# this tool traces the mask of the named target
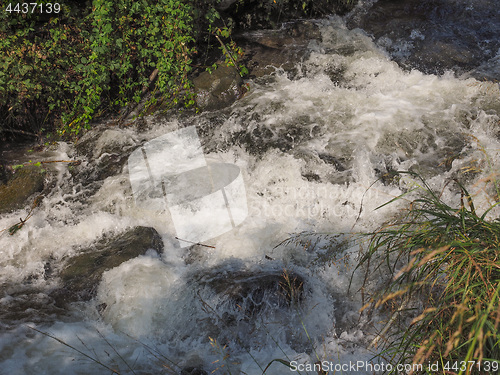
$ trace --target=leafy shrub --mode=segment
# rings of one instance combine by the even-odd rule
[[[35,132],[53,122],[58,118],[60,113],[66,110],[72,99],[69,90],[69,83],[79,78],[72,68],[78,56],[83,52],[84,44],[77,25],[74,21],[80,14],[63,5],[60,12],[54,18],[47,14],[6,12],[3,5],[0,15],[0,114],[4,120],[2,130],[22,132],[28,131]]]
[[[78,131],[80,125],[87,125],[91,119],[100,113],[95,111],[113,109],[124,106],[131,100],[139,102],[142,94],[157,74],[155,89],[161,95],[171,98],[173,103],[177,103],[183,91],[189,88],[188,74],[190,67],[193,41],[191,7],[184,2],[176,0],[142,1],[125,0],[118,2],[107,0],[94,0],[92,11],[86,20],[93,28],[86,34],[89,46],[86,55],[82,56],[75,69],[83,79],[72,83],[72,89],[75,95],[75,99],[72,110],[63,117],[71,131]]]
[[[61,4],[58,13],[7,11],[7,6],[11,11],[17,2],[4,3],[0,13],[0,115],[4,120],[0,127],[0,133],[19,133],[35,135],[42,129],[59,129],[61,133],[77,135],[82,128],[88,128],[91,122],[102,115],[112,113],[129,103],[138,103],[148,90],[153,90],[151,104],[160,96],[169,107],[183,102],[186,106],[194,104],[188,75],[192,68],[192,58],[201,44],[208,46],[205,50],[220,48],[228,64],[236,65],[242,75],[246,69],[237,61],[243,52],[230,38],[231,31],[237,24],[240,9],[250,9],[253,14],[261,14],[269,21],[284,19],[281,15],[286,12],[293,16],[296,9],[302,15],[308,13],[317,14],[322,5],[348,2],[352,0],[266,0],[252,1],[238,0],[234,5],[237,9],[223,16],[217,9],[221,0],[119,0],[88,0],[83,3],[78,2]],[[45,0],[36,4],[49,3]]]
[[[100,0],[95,0],[83,11],[63,5],[59,14],[22,13],[1,11],[0,16],[0,112],[7,120],[4,124],[5,130],[23,132],[20,128],[36,132],[60,119],[57,125],[64,132],[78,133],[82,127],[88,127],[91,120],[102,114],[133,101],[138,102],[155,77],[154,89],[161,95],[171,98],[173,104],[186,97],[189,104],[193,103],[188,94],[189,84],[188,77],[193,49],[192,11],[189,3],[177,0],[141,1],[124,0],[119,2]]]

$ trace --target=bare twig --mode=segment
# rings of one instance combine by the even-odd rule
[[[175,237],[177,240],[193,244],[194,245],[198,245],[210,248],[214,248],[214,249],[217,247],[213,246],[212,246],[204,244],[198,242],[194,242],[187,240],[182,239],[178,237]]]

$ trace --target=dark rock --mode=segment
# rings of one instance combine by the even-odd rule
[[[103,273],[108,270],[118,266],[122,263],[138,256],[145,254],[148,249],[153,249],[159,252],[163,252],[163,243],[161,237],[153,228],[145,227],[136,227],[127,232],[112,238],[104,238],[91,247],[82,251],[81,254],[71,258],[64,269],[60,272],[59,276],[63,285],[62,289],[55,290],[52,294],[56,299],[57,305],[63,306],[70,302],[90,300],[95,294]]]
[[[209,374],[205,371],[197,367],[187,367],[182,369],[180,375],[207,375]]]
[[[216,9],[219,10],[223,11],[226,10],[232,5],[238,1],[239,0],[220,0],[219,2],[215,4]]]
[[[264,30],[256,32],[249,32],[238,35],[233,38],[245,52],[245,56],[243,62],[248,69],[250,78],[258,78],[273,73],[278,67],[287,72],[295,73],[297,64],[307,57],[309,53],[307,47],[310,41],[314,39],[321,40],[322,36],[319,28],[315,23],[308,21],[296,21],[285,25],[279,30]]]
[[[225,13],[232,19],[236,29],[249,29],[253,30],[262,29],[279,28],[282,24],[291,20],[307,17],[312,18],[319,18],[334,14],[344,14],[350,10],[355,6],[357,1],[330,0],[298,1],[269,1],[241,0],[237,1],[225,0],[227,7],[224,8]]]
[[[453,70],[460,74],[477,67],[484,61],[493,58],[500,47],[500,19],[498,10],[486,1],[476,1],[472,2],[459,0],[452,1],[434,0],[382,0],[374,3],[370,8],[361,11],[352,13],[347,20],[347,27],[352,28],[361,28],[374,37],[377,43],[387,49],[394,59],[405,68],[416,68],[427,73],[440,74],[447,70]]]
[[[279,30],[266,30],[255,32],[249,32],[232,36],[238,46],[242,48],[245,52],[242,62],[249,71],[249,78],[259,78],[275,72],[277,68],[283,69],[287,72],[296,73],[298,63],[307,57],[308,51],[307,46],[312,39],[321,40],[321,33],[319,28],[314,22],[306,21],[294,21],[285,25]],[[220,66],[211,73],[205,72],[193,79],[196,95],[197,105],[204,110],[218,110],[229,106],[247,91],[238,72],[234,67]]]
[[[287,26],[285,28],[287,34],[294,38],[295,43],[299,42],[303,43],[308,42],[313,39],[321,41],[322,35],[318,25],[310,21],[304,20],[300,20],[291,23]]]
[[[220,66],[211,73],[204,72],[194,79],[193,82],[195,88],[197,105],[204,110],[216,110],[224,108],[230,105],[239,98],[243,94],[242,83],[242,79],[235,67]]]
[[[500,56],[496,56],[488,61],[480,65],[480,66],[470,73],[470,75],[478,80],[483,81],[487,80],[498,83],[500,80]]]
[[[191,291],[197,291],[193,304],[198,306],[197,310],[205,311],[196,321],[197,326],[205,338],[212,337],[217,338],[217,342],[223,345],[236,341],[241,347],[252,348],[261,347],[271,340],[266,325],[278,321],[285,327],[283,334],[293,347],[302,347],[304,343],[301,338],[294,337],[293,329],[287,327],[298,327],[300,323],[297,313],[306,300],[306,290],[303,277],[292,271],[283,272],[279,269],[272,269],[262,266],[250,269],[237,260],[229,260],[222,264],[207,270],[201,270],[189,277],[186,286]],[[182,339],[189,337],[189,332],[179,332]]]
[[[201,276],[199,282],[201,286],[207,286],[213,290],[218,295],[229,310],[241,312],[245,320],[251,318],[267,309],[284,308],[299,302],[302,300],[304,280],[301,276],[292,272],[284,273],[285,272],[274,271],[263,273],[258,273],[250,271],[235,271],[231,272],[214,269]],[[225,316],[226,323],[231,323],[239,318],[232,316]]]
[[[75,147],[78,153],[85,156],[90,159],[98,159],[104,154],[119,154],[128,149],[136,145],[135,141],[129,133],[123,130],[113,128],[104,130],[102,128],[87,132],[76,144]]]
[[[341,172],[346,170],[347,169],[345,165],[346,164],[346,160],[342,160],[334,156],[327,154],[318,154],[319,158],[325,162],[325,163],[333,165],[336,169],[337,171]]]
[[[0,186],[0,214],[25,207],[30,205],[29,198],[36,193],[43,191],[46,172],[42,168],[34,166],[26,166],[18,169],[10,180],[5,184]]]

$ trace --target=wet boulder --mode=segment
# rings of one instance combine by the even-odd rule
[[[409,0],[403,1],[385,0],[372,3],[370,7],[358,12],[352,12],[347,18],[346,23],[349,29],[361,28],[368,34],[373,36],[377,44],[386,49],[401,66],[411,69],[418,69],[426,73],[441,74],[448,70],[452,70],[460,74],[476,68],[486,60],[494,58],[500,46],[500,28],[498,20],[498,11],[487,2],[473,1],[466,7],[464,2],[456,1],[424,0]]]
[[[309,21],[295,21],[284,25],[280,30],[261,30],[254,32],[246,32],[235,36],[234,39],[245,52],[245,54],[243,62],[248,69],[250,78],[259,78],[275,72],[277,68],[282,69],[286,72],[293,75],[297,73],[297,64],[308,57],[309,52],[307,47],[312,40],[321,41],[322,37],[319,27],[316,23]]]
[[[34,166],[24,166],[24,167],[17,169],[11,178],[3,184],[0,184],[0,214],[15,210],[32,204],[31,198],[37,193],[43,191],[46,173],[45,170],[40,167]]]
[[[217,268],[209,271],[201,276],[198,282],[202,288],[207,287],[217,294],[219,302],[219,307],[223,307],[226,312],[225,317],[226,323],[239,319],[251,319],[267,310],[272,310],[289,307],[302,301],[304,280],[300,275],[292,272],[274,271],[261,272],[241,270],[232,272],[220,270]],[[228,311],[233,311],[239,316],[234,316]]]
[[[288,22],[306,17],[311,18],[320,18],[336,14],[344,14],[349,11],[356,5],[357,1],[331,0],[318,0],[301,2],[297,1],[284,1],[274,2],[266,0],[224,0],[220,3],[224,6],[220,9],[232,19],[235,29],[249,29],[254,30],[271,29],[277,29]]]
[[[114,128],[102,129],[102,128],[87,133],[75,146],[78,152],[86,156],[90,159],[97,159],[101,157],[105,154],[119,154],[128,149],[136,144],[130,132],[120,129]]]
[[[145,227],[137,227],[112,238],[105,237],[90,247],[81,251],[80,254],[70,259],[63,270],[59,274],[62,284],[62,288],[55,291],[52,294],[56,300],[57,305],[61,306],[71,302],[89,300],[95,296],[100,281],[103,273],[108,270],[118,266],[122,263],[138,256],[143,255],[150,249],[156,250],[158,252],[163,252],[163,243],[160,235],[153,228]]]
[[[247,348],[263,347],[272,340],[269,334],[269,326],[278,320],[285,328],[279,333],[295,348],[301,348],[308,344],[301,337],[297,337],[295,328],[300,326],[300,318],[297,312],[302,309],[309,292],[304,285],[305,280],[299,273],[266,267],[248,267],[235,260],[229,260],[219,265],[209,269],[198,269],[197,273],[192,275],[187,282],[187,289],[194,292],[194,303],[200,313],[196,313],[197,328],[205,338],[212,337],[223,345],[236,341],[240,345]]]
[[[210,73],[205,71],[193,80],[196,96],[196,104],[203,110],[217,110],[229,106],[240,97],[245,92],[242,86],[243,80],[235,67],[225,66],[221,65]]]

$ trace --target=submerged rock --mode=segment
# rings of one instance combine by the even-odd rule
[[[34,166],[24,166],[16,171],[12,178],[5,184],[0,185],[0,214],[15,210],[31,204],[30,197],[36,193],[43,191],[46,172],[42,168]]]
[[[101,128],[93,129],[85,134],[77,143],[75,147],[77,154],[85,157],[89,160],[90,166],[81,167],[77,172],[80,179],[86,183],[103,180],[108,177],[118,174],[122,169],[132,151],[136,146],[135,140],[129,131],[115,128]]]
[[[122,263],[140,255],[144,255],[149,249],[153,249],[159,252],[163,252],[163,243],[161,238],[155,229],[147,227],[136,227],[124,233],[112,238],[104,238],[89,248],[82,251],[81,254],[71,258],[66,266],[59,274],[63,287],[53,292],[52,294],[56,300],[57,305],[61,306],[71,302],[90,300],[95,294],[103,273],[108,270],[118,266]]]
[[[302,276],[292,271],[283,271],[279,269],[256,267],[249,268],[234,259],[209,269],[198,269],[197,273],[188,278],[186,286],[195,299],[190,305],[198,306],[193,317],[196,321],[196,328],[202,336],[200,339],[216,338],[217,342],[223,345],[233,342],[237,342],[239,346],[247,348],[262,348],[272,341],[269,331],[274,324],[279,321],[284,328],[280,333],[285,341],[289,343],[294,349],[304,348],[307,344],[303,337],[297,337],[295,328],[300,326],[300,314],[297,312],[303,309],[309,290],[306,296],[305,280]],[[184,330],[178,332],[180,341],[188,338],[192,335]]]

